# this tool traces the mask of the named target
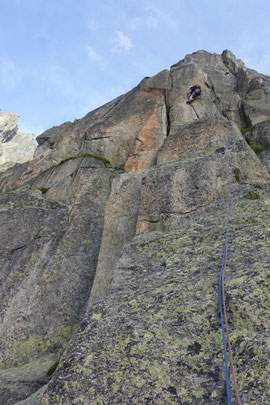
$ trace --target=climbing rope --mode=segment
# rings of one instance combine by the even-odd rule
[[[227,398],[227,405],[231,405],[230,384],[229,373],[228,368],[227,349],[226,344],[225,331],[226,329],[227,342],[231,368],[232,373],[233,377],[234,386],[237,405],[241,405],[237,384],[235,371],[233,361],[232,351],[230,341],[229,329],[228,324],[226,306],[225,297],[224,280],[224,276],[226,268],[228,248],[228,233],[229,229],[230,207],[230,162],[229,149],[223,137],[221,137],[225,146],[227,153],[226,173],[227,183],[227,221],[223,257],[222,264],[219,279],[219,297],[220,309],[221,323],[223,343],[224,356],[225,368],[226,390]],[[190,104],[197,116],[199,118],[197,113],[192,104]]]
[[[227,405],[231,405],[230,386],[228,366],[227,351],[226,345],[225,330],[226,328],[226,332],[230,362],[233,378],[236,399],[237,401],[237,405],[241,405],[236,379],[232,353],[230,341],[229,330],[227,318],[226,305],[225,301],[224,280],[224,276],[226,268],[228,248],[228,233],[229,229],[230,207],[230,167],[229,150],[227,145],[223,137],[222,138],[223,142],[225,146],[227,153],[227,162],[226,166],[227,178],[227,221],[223,257],[222,264],[219,279],[219,295],[220,309],[221,321],[223,344],[224,355],[225,369],[226,389],[227,399]]]

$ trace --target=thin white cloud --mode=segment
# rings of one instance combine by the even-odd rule
[[[132,30],[137,30],[141,28],[142,27],[143,19],[142,17],[137,16],[135,17],[134,17],[130,20],[129,25]]]
[[[97,32],[98,28],[98,24],[94,21],[89,21],[88,24],[88,28],[92,33]]]
[[[157,18],[151,15],[146,18],[146,22],[147,28],[151,29],[152,30],[156,29],[157,28],[159,23]]]
[[[145,16],[139,16],[133,17],[130,21],[130,28],[135,31],[140,30],[146,28],[150,30],[154,30],[158,27],[159,23],[158,19],[155,16],[151,15],[147,15]]]
[[[128,52],[133,48],[133,44],[132,40],[128,37],[121,31],[115,31],[113,37],[113,43],[114,45],[112,49],[113,52],[118,52],[123,51]]]
[[[95,51],[91,46],[87,45],[86,47],[88,55],[90,59],[96,62],[102,62],[102,56]]]
[[[21,79],[21,73],[19,69],[11,59],[6,59],[2,58],[1,60],[0,58],[0,79],[1,85],[5,88],[9,90],[15,89],[20,81]]]
[[[150,12],[155,15],[156,19],[157,18],[169,27],[174,30],[177,31],[179,30],[179,24],[175,19],[165,12],[159,8],[155,6],[150,6],[149,9]]]

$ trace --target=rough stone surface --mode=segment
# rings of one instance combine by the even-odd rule
[[[35,392],[33,400],[40,399],[45,391],[44,386],[46,387],[49,380],[50,380],[50,376],[47,375],[47,371],[51,366],[54,361],[53,357],[43,358],[36,361],[34,361],[20,367],[9,368],[5,370],[0,370],[0,404],[14,404],[23,397],[27,398],[24,403],[27,405],[36,404],[29,399],[34,390]]]
[[[150,91],[142,89],[139,86],[128,93],[120,97],[100,108],[90,113],[80,120],[76,120],[74,123],[67,123],[62,126],[53,128],[47,131],[36,139],[45,150],[44,154],[48,153],[48,147],[51,152],[50,157],[56,161],[61,161],[64,156],[71,155],[76,155],[79,153],[91,153],[95,155],[102,156],[109,160],[113,166],[120,166],[124,165],[134,145],[137,136],[142,130],[144,135],[152,129],[153,120],[156,126],[162,126],[164,115],[162,105],[165,103],[163,91],[161,90]],[[161,127],[161,136],[163,136],[163,132]]]
[[[265,122],[259,123],[254,126],[247,129],[244,136],[249,144],[254,148],[258,147],[262,150],[258,153],[258,157],[265,169],[270,173],[270,121]]]
[[[244,140],[235,124],[223,118],[197,120],[195,123],[182,125],[175,135],[169,135],[158,155],[158,166],[150,170],[142,177],[141,200],[137,225],[137,234],[160,229],[166,229],[177,222],[181,226],[181,214],[189,215],[195,213],[199,209],[215,200],[219,195],[225,192],[226,186],[226,145],[230,145],[230,171],[231,185],[250,179],[266,179],[270,176],[263,170],[257,157]]]
[[[168,404],[220,405],[226,402],[223,353],[218,304],[218,284],[226,226],[226,190],[230,174],[231,200],[228,259],[225,279],[226,301],[237,380],[243,405],[265,405],[269,397],[269,337],[266,332],[269,328],[270,162],[269,114],[270,110],[270,78],[249,69],[227,49],[220,55],[199,51],[189,55],[172,67],[142,81],[136,88],[78,120],[45,131],[38,139],[39,146],[32,161],[14,166],[0,175],[0,261],[1,265],[0,334],[1,359],[0,384],[0,405],[25,404],[33,405]],[[204,90],[191,106],[186,104],[186,90],[198,81]]]
[[[29,397],[26,399],[18,402],[17,401],[15,405],[36,405],[47,388],[47,384],[45,385],[44,385],[37,391]]]
[[[125,244],[131,240],[135,236],[138,213],[141,181],[141,175],[128,176],[127,174],[123,174],[115,179],[113,183],[110,197],[107,204],[103,233],[95,279],[91,292],[90,301],[90,305],[103,298],[108,293],[113,277],[115,267],[121,255],[121,252]]]
[[[32,187],[27,186],[14,192],[0,195],[0,226],[1,294],[0,307],[1,325],[0,329],[1,365],[4,374],[0,374],[0,390],[2,398],[15,398],[13,393],[19,391],[16,400],[24,398],[49,380],[46,375],[49,368],[61,355],[72,333],[81,320],[87,304],[95,273],[102,233],[106,201],[109,196],[112,173],[102,162],[98,161],[103,167],[94,167],[92,162],[87,163],[87,158],[69,160],[40,176]],[[6,369],[30,364],[33,375],[40,366],[46,378],[39,379],[39,386],[33,381],[26,382],[20,373],[6,374]],[[41,357],[45,359],[41,367],[38,362]],[[0,405],[13,402],[4,402]]]
[[[143,403],[156,404],[225,404],[224,369],[218,305],[218,276],[223,251],[226,202],[223,194],[214,204],[194,215],[191,222],[183,219],[182,226],[168,232],[153,232],[137,237],[126,246],[115,272],[114,287],[103,302],[94,306],[88,314],[70,345],[40,404],[44,405],[64,403],[95,404]],[[232,212],[230,234],[229,261],[226,276],[227,307],[230,320],[231,338],[236,366],[239,386],[243,403],[267,403],[269,367],[267,356],[269,342],[267,337],[269,301],[269,263],[270,231],[269,186],[259,183],[247,186],[240,186],[234,189],[232,197]],[[259,196],[257,200],[253,200],[253,193]]]
[[[27,162],[33,158],[36,147],[36,145],[33,139],[35,134],[31,134],[20,132],[18,132],[18,125],[19,115],[11,112],[4,114],[0,111],[0,172],[2,172],[18,163]]]

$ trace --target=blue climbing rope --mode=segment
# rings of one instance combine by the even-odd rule
[[[223,345],[225,368],[226,389],[227,401],[227,405],[231,405],[230,384],[228,365],[227,350],[226,340],[225,335],[225,327],[228,341],[228,347],[230,358],[231,369],[232,371],[237,405],[241,405],[236,379],[234,367],[233,363],[233,359],[230,341],[229,330],[227,318],[225,299],[224,284],[224,276],[226,265],[227,258],[228,240],[229,223],[230,215],[230,164],[229,149],[223,137],[221,136],[223,142],[225,146],[227,153],[227,193],[227,222],[225,239],[224,246],[224,250],[222,264],[220,272],[219,281],[219,297],[220,307],[221,325],[222,331]],[[197,116],[198,116],[195,110],[194,110]]]
[[[219,279],[219,295],[220,309],[221,323],[223,343],[224,356],[225,368],[226,390],[227,398],[227,405],[231,405],[230,384],[228,366],[227,352],[226,343],[224,323],[223,309],[222,300],[222,279],[224,268],[225,261],[227,253],[228,233],[229,228],[230,208],[230,167],[229,150],[227,144],[222,136],[222,139],[227,151],[227,163],[228,161],[227,179],[228,184],[227,191],[227,199],[228,203],[227,210],[227,222],[224,249],[222,264]]]

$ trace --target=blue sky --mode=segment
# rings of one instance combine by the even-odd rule
[[[80,118],[90,111],[134,87],[146,76],[151,76],[179,61],[187,54],[201,49],[219,53],[228,48],[249,67],[270,76],[270,26],[269,22],[270,10],[270,0],[227,0],[223,2],[215,0],[87,0],[0,0],[0,107],[4,113],[11,111],[17,112],[20,116],[20,130],[37,134],[54,125]]]

